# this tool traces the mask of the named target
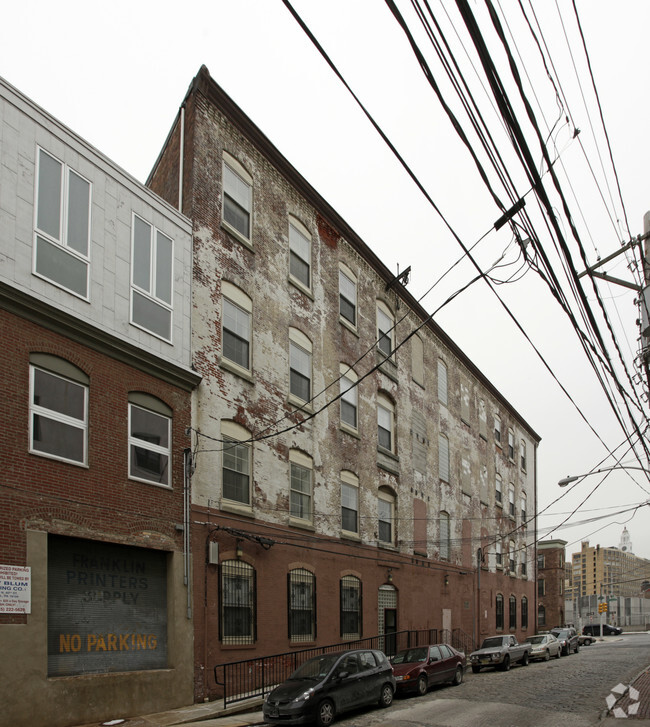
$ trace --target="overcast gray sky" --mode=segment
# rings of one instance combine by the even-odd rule
[[[540,509],[550,506],[539,519],[540,533],[559,524],[579,505],[578,511],[552,535],[568,541],[568,554],[579,549],[581,540],[616,546],[626,523],[636,554],[650,558],[649,509],[629,510],[650,497],[648,478],[617,471],[602,483],[593,475],[566,492],[555,484],[562,476],[590,471],[626,439],[568,321],[536,274],[521,262],[509,225],[487,235],[500,213],[417,64],[404,35],[381,0],[295,0],[294,5],[351,86],[414,171],[448,223],[431,207],[279,0],[150,1],[101,3],[27,1],[3,7],[3,41],[0,47],[0,75],[141,181],[145,181],[193,77],[204,63],[213,77],[392,270],[414,266],[409,289],[423,304],[431,312],[477,273],[465,259],[438,285],[433,284],[463,253],[450,227],[468,248],[479,240],[475,257],[484,270],[502,259],[494,274],[509,282],[495,288],[576,404],[570,402],[486,284],[478,282],[441,311],[435,318],[542,438],[537,458]],[[507,19],[507,33],[534,109],[558,159],[555,166],[590,263],[617,250],[624,241],[643,232],[643,215],[650,207],[646,178],[649,161],[647,29],[650,25],[650,3],[645,0],[576,0],[622,191],[621,206],[571,0],[525,0],[521,3],[554,62],[549,69],[566,104],[560,107],[516,0],[492,0]],[[521,196],[530,190],[492,101],[454,1],[430,0],[430,5],[456,55]],[[635,293],[602,283],[598,287],[623,355],[632,372],[639,347]],[[407,1],[396,2],[426,55],[444,95],[467,129],[468,125]],[[483,0],[470,2],[504,79],[508,76],[502,52],[489,29]],[[543,245],[562,273],[547,229],[530,194],[526,203]],[[606,268],[610,274],[632,280],[623,255]],[[539,171],[545,171],[539,150],[528,133]],[[560,225],[570,241],[567,221],[558,206]],[[593,290],[586,284],[590,305],[599,310]],[[622,461],[639,465],[630,453]],[[583,269],[572,244],[576,268]],[[526,121],[520,104],[515,113]]]

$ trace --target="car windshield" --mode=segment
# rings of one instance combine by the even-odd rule
[[[525,640],[529,643],[534,644],[539,644],[543,643],[545,637],[543,636],[531,636],[533,637],[529,637]]]
[[[498,637],[488,638],[483,641],[482,648],[500,648],[503,644],[502,638]]]
[[[552,630],[551,633],[552,634],[558,638],[563,638],[567,636],[568,635],[568,631],[564,630]]]
[[[308,660],[294,671],[289,678],[291,680],[315,680],[320,679],[326,676],[340,657],[340,654],[325,654]]]
[[[395,655],[390,661],[394,664],[422,662],[426,661],[428,657],[428,648],[424,647],[425,648],[413,648],[402,651]]]

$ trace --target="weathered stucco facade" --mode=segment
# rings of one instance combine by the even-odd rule
[[[193,470],[192,483],[195,628],[195,698],[202,699],[220,693],[211,671],[219,663],[407,629],[442,629],[467,644],[501,628],[522,637],[535,631],[535,536],[537,435],[462,352],[336,212],[326,203],[202,69],[193,82],[148,184],[194,221],[192,363],[203,379],[193,398]]]

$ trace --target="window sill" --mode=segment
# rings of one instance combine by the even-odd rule
[[[289,518],[289,525],[295,527],[310,531],[315,532],[316,529],[312,522],[302,519],[291,516]]]
[[[313,408],[311,404],[299,398],[292,394],[287,397],[287,403],[295,407],[300,410],[310,414],[313,413]]]
[[[386,471],[394,475],[398,476],[400,475],[399,460],[396,456],[381,449],[378,449],[378,453],[377,466]]]
[[[306,286],[300,281],[296,278],[289,274],[288,278],[288,282],[311,300],[314,301],[314,295],[311,289]]]
[[[351,532],[352,531],[341,531],[341,533],[340,537],[343,539],[349,540],[357,542],[361,542],[361,537],[359,534]]]
[[[237,364],[225,358],[221,357],[219,364],[220,368],[228,371],[254,385],[255,381],[249,370],[245,369]]]
[[[387,357],[382,351],[377,351],[377,355],[376,357],[379,368],[380,371],[390,379],[396,383],[398,383],[398,377],[397,373],[398,369],[396,362],[392,357]]]
[[[341,431],[359,440],[362,440],[357,430],[356,430],[342,422],[341,422],[339,427]]]
[[[396,552],[399,552],[399,550],[396,546],[391,543],[386,542],[382,541],[377,541],[377,547],[380,548]]]
[[[219,506],[220,510],[248,517],[254,517],[253,506],[230,500],[226,500],[222,499]]]
[[[247,238],[240,232],[236,228],[232,227],[229,223],[222,219],[221,222],[221,228],[231,237],[243,245],[252,252],[254,252],[252,241]]]
[[[152,486],[166,490],[170,491],[173,489],[171,485],[164,484],[152,481],[134,477],[128,476],[129,481]]]
[[[339,321],[341,324],[358,338],[359,336],[358,330],[356,326],[347,319],[340,315],[339,317]]]

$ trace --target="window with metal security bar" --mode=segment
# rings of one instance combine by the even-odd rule
[[[222,563],[220,567],[221,572],[220,587],[220,637],[222,642],[228,644],[253,644],[256,637],[256,574],[254,568],[249,564],[239,560],[229,560]]]
[[[495,622],[496,630],[499,631],[503,630],[504,626],[504,599],[502,594],[497,594],[495,602]]]
[[[361,608],[362,601],[361,594],[361,580],[355,576],[347,575],[342,578],[340,582],[340,634],[342,638],[349,639],[355,639],[360,638],[362,633],[361,620],[362,609]]]
[[[517,613],[517,606],[516,597],[512,594],[509,599],[509,629],[516,629]]]
[[[313,641],[316,637],[316,583],[314,574],[300,567],[289,572],[288,577],[288,595],[289,637],[292,642],[306,642]]]

